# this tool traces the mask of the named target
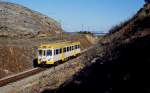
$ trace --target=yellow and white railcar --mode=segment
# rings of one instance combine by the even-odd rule
[[[64,61],[70,57],[73,56],[78,56],[76,55],[80,54],[81,50],[80,49],[80,42],[64,42],[60,43],[46,44],[44,44],[40,45],[38,48],[38,55],[37,62],[38,60],[38,65],[43,64],[54,64],[58,61]]]

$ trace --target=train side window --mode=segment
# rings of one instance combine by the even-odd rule
[[[46,50],[43,50],[44,54],[43,52],[43,55],[46,56]]]
[[[77,47],[79,46],[75,45],[75,49],[79,48]]]
[[[69,47],[67,47],[67,53],[69,51]]]
[[[56,51],[56,55],[59,54],[59,50],[57,48]]]
[[[71,50],[71,45],[70,47],[70,52]]]
[[[66,48],[63,48],[63,51],[66,52]]]
[[[78,50],[80,47],[80,45],[78,45]]]
[[[74,45],[74,49],[76,49],[76,45]]]
[[[74,50],[74,46],[72,46],[72,50]]]
[[[52,55],[52,51],[51,50],[47,50],[47,56],[51,56]]]
[[[38,52],[39,56],[42,56],[42,50],[39,50],[39,54]]]

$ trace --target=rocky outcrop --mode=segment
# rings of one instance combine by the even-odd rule
[[[15,4],[3,2],[0,2],[0,78],[13,74],[17,73],[33,68],[33,61],[37,52],[37,48],[40,44],[47,43],[57,42],[64,41],[79,41],[81,44],[81,49],[84,49],[89,47],[94,44],[93,43],[94,41],[93,37],[86,37],[85,35],[73,34],[71,35],[70,33],[62,32],[62,28],[61,28],[59,23],[52,19],[46,16],[22,6]]]
[[[8,36],[13,37],[19,36],[22,37],[33,36],[41,33],[52,34],[56,34],[61,32],[62,30],[59,23],[53,19],[38,12],[30,10],[30,9],[20,5],[6,2],[0,2],[0,36],[4,37]]]
[[[76,74],[74,76],[71,81],[67,81],[58,88],[59,89],[49,90],[47,89],[40,93],[70,93],[80,93],[78,92],[85,93],[116,93],[127,93],[131,92],[134,93],[138,92],[145,93],[149,93],[150,89],[149,85],[150,81],[149,70],[150,72],[149,64],[150,66],[150,54],[149,56],[150,50],[150,24],[149,26],[150,20],[150,8],[148,8],[150,4],[144,6],[136,15],[133,19],[129,20],[126,25],[120,27],[120,30],[117,30],[113,33],[108,34],[100,43],[98,50],[102,50],[96,52],[97,54],[97,58],[98,58],[95,63],[94,63],[88,67],[84,68],[83,70]]]

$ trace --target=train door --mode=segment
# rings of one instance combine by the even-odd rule
[[[52,51],[53,50],[50,49],[46,50],[46,57],[47,61],[51,61],[52,59]]]

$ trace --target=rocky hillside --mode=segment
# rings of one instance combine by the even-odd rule
[[[36,53],[36,50],[39,45],[45,43],[59,42],[63,40],[64,41],[77,41],[81,42],[81,49],[84,49],[89,47],[95,43],[94,37],[90,36],[83,35],[77,34],[69,34],[71,33],[62,32],[62,28],[61,28],[59,23],[52,19],[42,14],[31,10],[27,8],[17,4],[14,4],[6,2],[0,2],[0,78],[17,73],[33,68],[33,61],[35,57]]]
[[[47,34],[56,34],[61,32],[59,31],[63,31],[62,30],[59,23],[57,22],[53,19],[47,16],[42,14],[35,11],[30,10],[30,9],[20,5],[7,2],[0,2],[0,37],[33,37],[34,35],[46,33]]]
[[[67,81],[61,86],[58,89],[54,90],[49,90],[47,89],[40,93],[71,93],[69,92],[76,93],[80,92],[85,93],[83,92],[90,93],[129,93],[134,93],[138,92],[143,93],[149,93],[150,91],[150,78],[149,74],[150,68],[150,54],[149,56],[150,50],[150,4],[145,4],[135,16],[129,20],[123,25],[113,32],[110,33],[101,41],[97,50],[97,54],[98,58],[95,63],[79,72],[79,73],[75,74],[73,78]]]
[[[30,9],[20,5],[7,2],[4,2],[0,1],[0,52],[0,78],[1,78],[8,75],[21,72],[25,70],[33,68],[32,67],[32,62],[34,58],[35,53],[34,49],[35,50],[39,44],[44,43],[48,43],[59,39],[59,35],[62,30],[62,29],[59,23],[53,19],[47,16],[35,11],[31,10]]]

